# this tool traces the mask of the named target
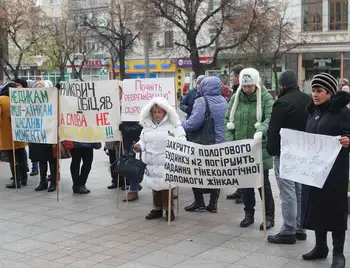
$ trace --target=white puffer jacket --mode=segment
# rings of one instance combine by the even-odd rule
[[[140,144],[142,152],[142,161],[147,165],[144,176],[144,180],[148,188],[158,191],[169,189],[169,185],[165,182],[164,173],[166,142],[169,136],[168,132],[172,133],[176,137],[183,139],[186,139],[186,134],[179,119],[179,116],[174,108],[169,104],[165,98],[154,98],[142,109],[141,114],[140,123],[143,127],[138,144]],[[155,104],[166,111],[166,114],[163,120],[159,124],[155,124],[152,119],[151,109]]]

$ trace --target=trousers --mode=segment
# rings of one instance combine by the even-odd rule
[[[274,220],[275,216],[275,206],[272,192],[271,185],[269,179],[269,171],[265,169],[263,175],[264,179],[264,183],[265,203],[266,218],[271,219],[269,220]],[[244,207],[245,212],[254,215],[256,202],[254,188],[245,188],[244,190],[243,197],[243,201],[245,208]],[[259,188],[259,193],[261,198],[261,188]]]
[[[302,188],[301,184],[288,180],[281,178],[279,170],[280,164],[280,157],[276,156],[274,159],[275,175],[278,187],[279,187],[281,203],[281,207],[283,222],[280,233],[287,235],[294,235],[297,233],[305,233],[305,231],[301,226],[301,208]]]
[[[167,190],[157,191],[153,190],[153,200],[154,210],[163,210],[163,208],[166,212],[168,210],[168,206],[169,202],[168,203],[169,197],[169,190]],[[171,208],[172,210],[174,209],[173,194],[171,197]]]
[[[70,169],[73,182],[74,186],[83,186],[86,184],[89,174],[91,170],[93,159],[93,148],[86,148],[82,147],[84,148],[74,148],[70,150],[72,160],[71,161]],[[82,161],[82,165],[80,168],[81,161]]]

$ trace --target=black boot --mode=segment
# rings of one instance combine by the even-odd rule
[[[274,227],[274,219],[272,218],[266,217],[266,230],[268,230]],[[262,230],[263,232],[264,228],[264,224],[263,222],[260,226],[260,230]]]
[[[27,186],[27,182],[28,178],[27,171],[26,163],[19,163],[19,168],[18,168],[20,173],[21,183],[22,186]]]
[[[43,191],[48,189],[48,183],[46,179],[46,173],[44,174],[40,174],[40,181],[39,185],[35,188],[35,191]]]
[[[205,204],[204,202],[198,203],[196,201],[194,202],[190,205],[185,207],[185,211],[191,212],[198,211],[205,211],[206,207],[205,208]]]
[[[275,235],[269,235],[267,239],[269,243],[276,244],[294,244],[296,243],[296,239],[295,235],[288,235],[281,233],[279,233]]]
[[[243,228],[248,227],[254,223],[254,212],[246,212],[245,214],[245,218],[241,221],[240,226],[241,227]]]
[[[73,193],[77,193],[75,194],[79,193],[79,191],[80,187],[77,185],[73,185],[72,187]]]
[[[210,201],[209,205],[206,208],[206,210],[212,213],[217,213],[217,204],[220,192],[220,190],[219,190],[214,189],[210,191]]]
[[[116,189],[118,187],[116,182],[112,182],[114,183],[110,183],[112,184],[106,187],[109,189]]]
[[[50,183],[49,187],[48,188],[48,192],[55,192],[56,190],[56,181],[55,180],[51,180]]]
[[[172,209],[170,217],[170,221],[174,221],[175,219],[175,215],[173,210]],[[168,221],[168,211],[166,211],[166,221]]]
[[[342,231],[338,232],[332,232],[333,242],[333,259],[332,263],[331,268],[345,268],[345,257],[343,253],[344,251],[345,235],[345,231]]]
[[[18,179],[17,184],[17,188],[16,185],[15,180],[12,180],[10,183],[6,184],[6,188],[11,189],[21,188],[21,183]]]
[[[316,244],[314,248],[308,253],[302,255],[302,258],[305,260],[312,260],[323,259],[327,258],[329,250],[327,244],[327,232],[323,232],[315,231],[316,240]]]
[[[231,200],[243,199],[243,197],[242,190],[241,192],[239,188],[237,191],[232,194],[226,196],[226,199]]]
[[[161,210],[153,210],[145,217],[148,221],[149,220],[160,218],[163,216],[163,211]]]

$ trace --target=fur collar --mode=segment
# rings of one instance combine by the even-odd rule
[[[309,113],[313,113],[316,109],[322,110],[326,110],[331,113],[334,114],[339,113],[350,101],[350,94],[344,91],[340,91],[335,94],[333,98],[332,98],[328,101],[320,105],[316,106],[313,102],[313,101],[308,105],[307,109]]]
[[[152,99],[151,99],[147,105],[143,107],[141,111],[140,118],[140,122],[142,125],[145,120],[152,120],[151,109],[155,104],[157,105],[166,111],[168,118],[171,122],[172,124],[176,126],[180,124],[180,121],[179,116],[176,111],[169,103],[165,98],[161,97],[156,97]]]

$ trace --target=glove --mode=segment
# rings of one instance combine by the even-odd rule
[[[262,141],[263,135],[263,133],[261,132],[256,132],[254,135],[254,140],[258,141]]]
[[[123,132],[125,129],[124,124],[120,123],[122,124],[119,124],[119,131]]]

